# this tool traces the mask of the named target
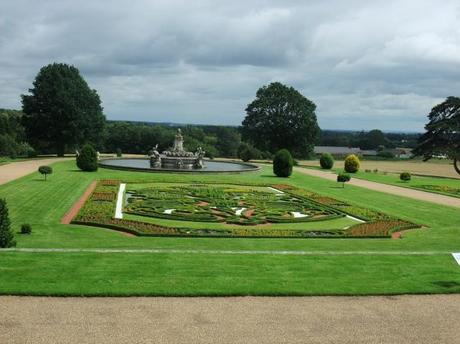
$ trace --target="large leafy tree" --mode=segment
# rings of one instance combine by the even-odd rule
[[[100,143],[105,122],[105,117],[102,112],[101,101],[96,91],[91,89],[75,67],[64,64],[54,63],[41,68],[33,83],[33,88],[29,89],[30,95],[22,95],[23,113],[23,123],[25,127],[28,140],[39,149],[54,149],[61,157],[67,149],[71,149],[86,142],[90,142],[97,145]]]
[[[414,151],[415,155],[423,156],[425,161],[436,155],[443,154],[454,160],[454,167],[457,173],[460,174],[460,145],[460,98],[456,97],[449,97],[442,103],[437,105],[433,108],[428,116],[429,120],[425,127],[426,131],[420,138],[417,146]]]
[[[313,150],[313,146],[319,132],[315,110],[317,106],[292,87],[289,87],[278,82],[274,82],[259,89],[256,95],[256,99],[249,104],[246,109],[247,114],[242,124],[242,132],[244,140],[251,143],[260,150],[265,151],[275,152],[283,148],[290,150],[296,157],[305,157],[311,154]]]

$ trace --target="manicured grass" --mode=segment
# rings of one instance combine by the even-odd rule
[[[0,252],[0,294],[63,295],[250,295],[371,294],[459,292],[460,268],[448,253],[460,251],[460,211],[457,209],[376,192],[349,185],[344,189],[329,181],[300,174],[281,180],[272,176],[270,167],[264,168],[259,172],[236,175],[181,175],[118,171],[101,169],[94,173],[78,172],[73,161],[54,163],[54,174],[45,182],[37,172],[0,187],[0,197],[6,197],[9,206],[13,229],[17,232],[22,223],[31,223],[32,235],[16,235],[18,247],[67,248],[122,248],[137,249],[148,248],[214,250],[291,250],[349,252],[354,251],[376,252],[375,255],[307,256],[183,254],[41,253]],[[272,184],[287,183],[358,205],[363,206],[428,226],[425,229],[407,231],[402,240],[378,239],[278,239],[130,237],[118,232],[85,226],[59,224],[60,220],[94,179],[120,179],[127,181],[151,180],[158,182],[195,182],[218,181],[222,183],[238,182]],[[377,254],[382,251],[403,252],[439,252],[435,255],[409,256],[384,256]]]
[[[186,296],[223,295],[335,295],[427,293],[460,293],[460,274],[452,258],[446,255],[433,256],[308,256],[169,254],[147,254],[41,253],[3,253],[0,269],[1,279],[1,293],[31,295],[55,295],[122,296],[145,295]]]
[[[460,196],[450,193],[423,189],[420,187],[426,185],[441,186],[445,186],[457,189],[460,189],[460,179],[445,178],[422,176],[412,175],[410,181],[401,181],[398,174],[394,173],[390,173],[384,174],[380,172],[376,173],[370,172],[360,171],[352,175],[352,177],[387,184],[403,187],[411,188],[420,190],[428,192],[443,194],[449,196],[456,197],[460,197]],[[342,171],[338,169],[337,172]]]

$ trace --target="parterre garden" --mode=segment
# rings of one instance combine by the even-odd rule
[[[420,225],[363,207],[353,206],[345,202],[286,184],[266,185],[221,184],[213,183],[202,184],[174,183],[129,183],[126,195],[123,219],[114,218],[119,180],[102,180],[72,223],[87,224],[115,229],[143,236],[199,236],[244,237],[387,237],[396,231],[421,227]],[[176,226],[165,225],[155,219],[173,220]],[[337,219],[345,220],[337,223]],[[323,225],[329,221],[328,227]]]

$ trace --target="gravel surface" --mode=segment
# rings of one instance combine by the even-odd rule
[[[446,196],[438,194],[416,190],[408,188],[395,186],[387,184],[379,183],[361,179],[353,178],[348,183],[348,184],[374,190],[375,191],[383,192],[429,202],[460,208],[460,198]],[[324,171],[313,169],[296,167],[293,169],[297,172],[313,176],[327,179],[336,182],[337,174],[329,171]]]
[[[37,177],[42,177],[38,173],[38,167],[44,165],[49,165],[55,162],[75,159],[74,157],[68,158],[50,158],[24,161],[8,163],[8,164],[0,166],[0,185],[7,183],[13,180],[34,172],[37,172]]]
[[[391,344],[458,343],[460,336],[460,295],[433,295],[425,296],[347,297],[278,297],[178,298],[96,298],[0,297],[0,344],[25,343],[42,344],[91,343],[169,343],[242,343],[246,344],[283,343],[340,343]]]

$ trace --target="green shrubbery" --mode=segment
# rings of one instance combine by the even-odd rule
[[[246,143],[241,143],[238,149],[238,157],[245,162],[256,159],[260,159],[262,156],[260,151],[251,145],[250,145]]]
[[[408,172],[402,172],[400,175],[400,180],[405,181],[410,181],[411,179],[411,174]]]
[[[356,155],[352,154],[348,156],[347,156],[344,163],[344,168],[347,173],[355,173],[359,171],[360,165],[360,161],[358,157]]]
[[[10,226],[10,222],[6,200],[0,198],[0,248],[7,248],[16,246],[16,242],[14,239],[13,231],[12,233]]]
[[[341,182],[342,183],[342,187],[344,187],[345,183],[350,181],[351,178],[350,175],[349,175],[345,173],[339,173],[341,174],[337,175],[337,182]]]
[[[77,156],[76,161],[77,165],[81,170],[90,172],[95,171],[97,171],[98,167],[98,164],[97,153],[93,146],[92,146],[88,144],[84,146],[83,147],[79,155]]]
[[[44,165],[45,166],[40,166],[38,169],[39,173],[45,176],[45,182],[47,179],[47,175],[54,173],[52,167]]]
[[[331,154],[329,153],[323,153],[320,158],[320,164],[321,168],[326,169],[332,169],[332,168],[334,164],[334,160]]]
[[[119,148],[117,148],[116,151],[116,156],[118,157],[122,157],[122,150]]]
[[[280,149],[275,155],[273,162],[273,171],[276,176],[281,177],[289,177],[292,173],[292,171],[294,163],[293,159],[289,151],[285,149]]]
[[[30,224],[22,224],[21,227],[21,231],[20,229],[21,234],[31,234],[32,230],[32,228]]]

